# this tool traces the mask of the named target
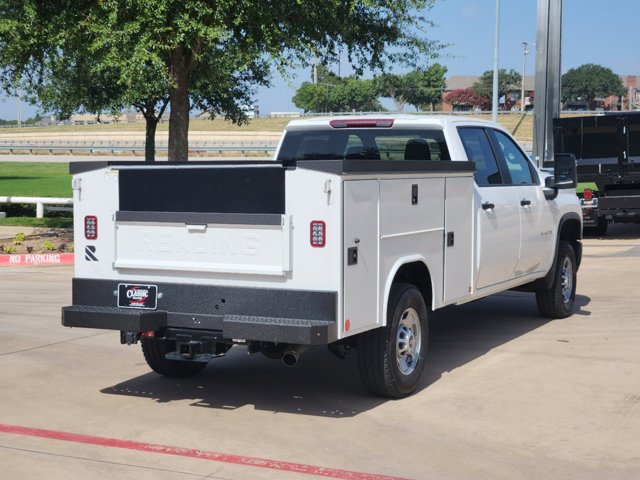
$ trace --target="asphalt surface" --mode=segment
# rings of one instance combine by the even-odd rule
[[[369,397],[360,386],[355,359],[339,360],[322,349],[307,352],[294,369],[235,347],[227,357],[215,360],[197,377],[183,380],[165,379],[150,372],[138,346],[120,346],[118,333],[60,327],[60,307],[70,303],[71,267],[7,267],[0,269],[0,460],[2,478],[39,479],[299,479],[324,478],[379,479],[385,476],[420,479],[639,479],[640,475],[640,298],[636,291],[640,264],[640,226],[614,226],[606,239],[586,239],[583,263],[578,278],[577,312],[569,319],[548,321],[539,317],[532,294],[506,293],[460,307],[447,308],[432,315],[429,365],[418,393],[396,402]]]

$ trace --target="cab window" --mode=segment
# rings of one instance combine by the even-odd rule
[[[501,173],[489,139],[484,128],[468,127],[459,127],[458,132],[463,144],[468,160],[475,162],[476,167],[474,175],[476,184],[480,186],[503,185],[504,181]]]
[[[499,153],[501,153],[508,171],[511,178],[511,183],[517,185],[529,185],[538,183],[536,178],[535,180],[530,162],[515,142],[508,136],[504,133],[498,130],[492,130],[492,133],[498,146]]]

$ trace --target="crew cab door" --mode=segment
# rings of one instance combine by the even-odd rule
[[[475,180],[476,188],[474,202],[476,225],[475,288],[479,289],[503,282],[512,278],[519,259],[520,241],[520,206],[516,189],[508,184],[506,173],[497,160],[492,144],[485,129],[481,127],[459,127],[458,132],[469,160],[476,163]]]
[[[519,258],[514,273],[515,277],[548,270],[552,262],[555,243],[553,216],[549,210],[550,206],[549,202],[544,196],[538,176],[527,157],[513,140],[506,134],[498,130],[489,129],[489,134],[494,143],[494,149],[498,157],[499,162],[503,161],[507,171],[511,186],[517,193],[516,201],[520,208],[520,247]]]

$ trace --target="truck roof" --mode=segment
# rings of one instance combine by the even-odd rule
[[[360,115],[316,117],[298,120],[291,120],[285,130],[294,130],[312,128],[332,128],[331,122],[351,122],[356,123],[365,121],[393,121],[391,126],[383,125],[387,128],[428,127],[444,129],[451,123],[462,123],[478,125],[491,126],[502,128],[501,126],[489,121],[470,117],[447,115],[421,115],[399,114],[369,114],[365,115]],[[352,125],[354,128],[358,125]]]

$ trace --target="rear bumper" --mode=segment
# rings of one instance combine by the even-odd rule
[[[629,222],[636,223],[640,222],[640,196],[622,196],[620,197],[601,197],[599,204],[599,216],[610,220],[614,220],[620,222]]]
[[[75,306],[63,307],[62,312],[62,326],[107,329],[139,332],[154,331],[167,326],[167,312],[163,311],[146,311],[142,310],[122,309],[115,307],[103,307],[79,305]]]
[[[243,288],[164,283],[157,284],[159,296],[156,310],[117,307],[116,293],[120,282],[133,284],[141,282],[85,279],[74,278],[73,283],[73,305],[62,308],[62,325],[69,327],[95,328],[133,332],[161,331],[166,328],[189,329],[214,332],[224,339],[314,345],[331,343],[337,339],[337,292],[328,292]]]

